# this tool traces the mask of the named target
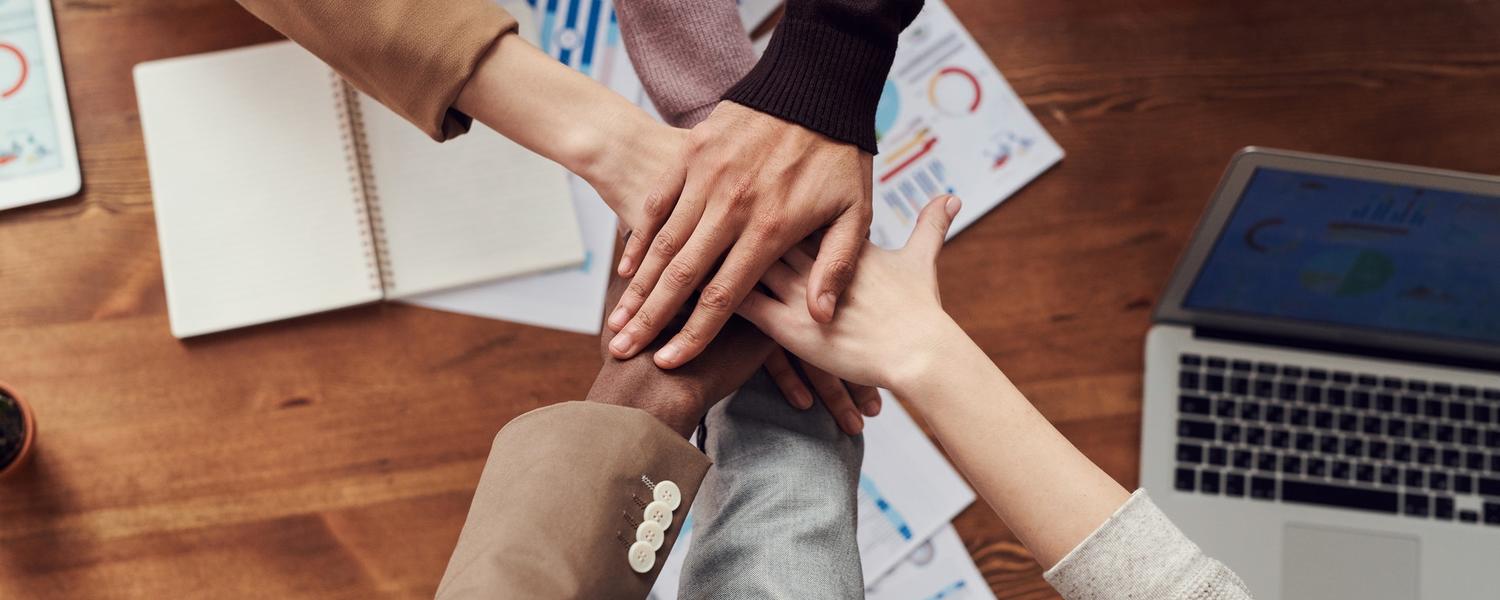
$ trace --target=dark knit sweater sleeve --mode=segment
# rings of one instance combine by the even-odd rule
[[[761,59],[745,77],[725,94],[723,98],[787,120],[838,140],[851,143],[872,154],[876,152],[874,124],[876,106],[896,51],[898,35],[916,16],[922,7],[922,0],[788,0],[785,13]]]

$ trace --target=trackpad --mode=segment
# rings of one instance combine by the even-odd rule
[[[1367,600],[1414,600],[1418,598],[1419,543],[1414,537],[1288,524],[1285,528],[1283,539],[1283,597],[1287,600],[1323,600],[1335,598],[1359,598]]]

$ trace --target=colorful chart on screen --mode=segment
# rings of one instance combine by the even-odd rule
[[[877,109],[876,128],[880,153],[875,159],[874,215],[870,239],[886,248],[903,246],[922,207],[934,196],[953,193],[965,201],[950,234],[959,232],[1063,157],[1063,152],[1026,108],[988,57],[940,0],[929,0],[915,21],[902,34],[896,57]]]
[[[0,182],[56,169],[63,165],[58,149],[58,130],[52,111],[45,65],[41,59],[40,39],[36,29],[36,18],[31,3],[15,0],[0,0]]]

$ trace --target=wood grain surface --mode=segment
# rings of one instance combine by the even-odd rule
[[[279,36],[227,0],[58,0],[55,4],[85,183],[79,197],[0,213],[0,378],[19,388],[35,405],[41,433],[34,461],[20,477],[0,483],[0,598],[430,598],[454,543],[492,437],[502,424],[527,410],[583,395],[599,363],[594,340],[581,336],[397,305],[364,307],[183,342],[169,336],[156,236],[131,71],[137,62],[273,40]],[[1490,173],[1500,169],[1500,3],[1456,0],[1195,2],[1190,0],[1064,1],[950,0],[954,10],[1067,153],[1065,161],[953,241],[940,262],[945,299],[959,321],[1068,437],[1127,487],[1137,483],[1142,347],[1151,309],[1227,159],[1238,147],[1255,144]],[[1035,563],[992,512],[978,504],[958,518],[958,529],[998,597],[1054,598]]]

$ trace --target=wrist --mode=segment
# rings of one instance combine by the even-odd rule
[[[900,398],[920,398],[922,390],[931,388],[950,374],[960,365],[967,364],[973,353],[984,354],[948,315],[943,314],[928,324],[916,328],[924,334],[904,346],[912,351],[902,360],[893,362],[896,366],[889,375],[885,386]]]
[[[643,383],[625,382],[601,372],[588,393],[586,401],[629,407],[645,411],[685,438],[691,435],[705,411],[706,403],[701,394],[675,382],[658,380],[655,385],[647,385]]]

